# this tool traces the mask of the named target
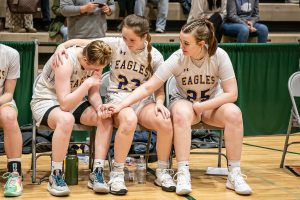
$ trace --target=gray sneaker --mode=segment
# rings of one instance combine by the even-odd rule
[[[56,170],[50,175],[49,180],[48,187],[48,191],[49,191],[51,195],[56,196],[68,196],[70,193],[70,191],[64,179],[64,177],[61,170]]]
[[[112,171],[110,174],[110,180],[108,184],[109,184],[110,188],[110,192],[111,194],[120,195],[125,195],[127,192],[128,191],[126,185],[125,186],[124,176],[124,172],[116,172]]]
[[[104,174],[103,169],[102,167],[98,167],[91,173],[90,173],[88,185],[89,188],[95,190],[93,191],[97,193],[101,193],[105,194],[109,193],[109,188],[107,184],[104,179]]]

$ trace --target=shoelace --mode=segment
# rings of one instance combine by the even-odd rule
[[[66,184],[64,180],[62,175],[58,174],[60,175],[53,175],[53,177],[55,181],[57,186],[62,187],[66,186]]]
[[[96,172],[92,172],[95,174],[95,181],[100,183],[104,183],[103,175],[101,171],[100,170]]]
[[[176,183],[179,184],[177,183],[183,184],[189,184],[190,182],[189,177],[186,175],[184,171],[181,170],[179,171],[174,175],[173,180],[178,182]]]
[[[19,175],[15,173],[7,172],[3,174],[2,177],[4,179],[8,179],[8,182],[6,183],[8,187],[14,187],[16,182],[17,182],[18,178]]]
[[[121,172],[114,172],[114,173],[111,179],[108,183],[110,185],[114,184],[117,186],[115,187],[121,188],[119,187],[123,188],[124,186],[124,177],[122,173],[123,172],[119,173]]]
[[[235,184],[237,185],[241,185],[246,184],[245,180],[247,179],[247,176],[241,173],[241,172],[237,172],[233,174],[232,179],[233,179]]]
[[[175,172],[171,169],[163,169],[162,173],[162,177],[161,178],[162,182],[171,184],[172,183],[173,185],[173,180],[172,176],[174,173]]]

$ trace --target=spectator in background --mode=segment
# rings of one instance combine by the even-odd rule
[[[66,24],[66,19],[61,13],[60,4],[60,0],[54,0],[52,8],[51,8],[53,12],[56,16],[50,25],[49,30],[49,36],[51,37],[55,37],[59,32],[63,37],[63,41],[66,41],[68,38],[68,30]]]
[[[51,22],[51,19],[49,5],[49,0],[42,0],[40,1],[41,3],[42,19],[43,23],[42,26],[43,24],[43,28],[46,32],[47,31],[49,30],[49,26]]]
[[[122,1],[118,1],[119,9],[119,18],[121,22],[119,26],[118,24],[118,28],[117,26],[118,31],[121,31],[121,27],[123,19],[124,19],[127,15],[134,14],[134,12],[135,0],[120,0]]]
[[[9,8],[7,8],[6,11],[6,21],[5,23],[7,28],[9,28],[9,31],[12,32],[24,33],[27,32],[32,33],[36,33],[37,31],[33,26],[33,15],[31,14],[15,14],[10,12]]]
[[[17,81],[20,76],[20,59],[18,51],[10,47],[0,44],[0,75],[0,126],[4,131],[4,144],[5,152],[7,156],[7,168],[8,172],[3,175],[3,177],[8,179],[4,187],[4,196],[20,196],[23,190],[22,179],[21,159],[22,151],[22,137],[21,133],[17,119],[18,111],[13,97]]]
[[[217,39],[218,42],[220,42],[222,37],[222,26],[224,18],[226,15],[226,6],[227,0],[195,0],[191,2],[191,10],[187,22],[189,22],[193,20],[201,17],[205,17],[206,18],[214,24],[215,31],[215,35]]]
[[[158,10],[156,22],[156,27],[155,32],[160,33],[164,33],[165,31],[166,23],[167,19],[168,11],[169,0],[150,0],[154,3],[157,4]],[[135,8],[134,10],[136,15],[144,16],[145,12],[146,4],[147,4],[147,0],[136,0],[135,3]]]
[[[95,0],[91,2],[86,3],[86,0],[61,0],[60,2],[61,12],[63,16],[67,17],[68,37],[69,39],[80,38],[97,38],[104,37],[106,33],[107,29],[107,24],[106,17],[112,14],[115,10],[115,5],[114,0]]]
[[[258,23],[259,19],[259,0],[229,0],[227,3],[227,16],[223,25],[224,35],[233,36],[237,38],[237,43],[244,43],[248,41],[249,36],[258,36],[258,43],[266,43],[268,38],[268,29],[266,25]]]

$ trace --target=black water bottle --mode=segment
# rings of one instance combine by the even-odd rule
[[[69,185],[77,185],[78,183],[78,159],[76,150],[72,148],[71,147],[68,151],[68,155],[67,153],[65,164],[66,162],[65,173],[65,180],[68,186]]]

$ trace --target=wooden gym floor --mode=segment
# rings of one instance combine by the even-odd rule
[[[280,170],[279,165],[281,157],[284,139],[284,135],[277,135],[273,136],[267,136],[245,137],[244,141],[242,159],[242,165],[243,173],[248,176],[247,181],[253,189],[253,194],[250,196],[240,196],[225,188],[226,176],[213,176],[205,175],[206,168],[209,166],[216,166],[217,157],[214,155],[191,155],[190,165],[192,180],[192,193],[188,196],[184,197],[171,193],[164,192],[158,187],[153,184],[154,176],[150,174],[147,175],[147,184],[142,184],[126,183],[129,191],[126,196],[117,196],[109,194],[105,195],[98,195],[93,193],[93,191],[87,188],[87,183],[89,171],[87,165],[80,161],[79,181],[79,185],[74,186],[70,186],[71,194],[67,199],[78,199],[82,200],[95,199],[120,199],[124,200],[147,199],[170,199],[174,200],[179,199],[212,199],[233,200],[246,199],[265,200],[269,199],[276,200],[293,200],[300,199],[300,177],[297,177],[285,168]],[[24,191],[22,196],[15,199],[45,199],[58,199],[52,196],[47,192],[47,182],[43,182],[39,185],[31,183],[30,159],[31,154],[22,156],[24,179]],[[50,169],[50,159],[47,157],[41,157],[38,161],[38,169],[37,176],[40,178],[48,174]],[[285,164],[292,165],[300,165],[300,154],[288,153]],[[0,174],[2,175],[6,169],[6,156],[0,156]],[[1,177],[0,182],[0,199],[4,199],[3,194],[3,188],[5,181]],[[288,151],[295,152],[299,149],[300,145],[292,145]],[[293,135],[290,140],[300,140],[300,135]],[[174,158],[173,168],[177,165]],[[149,165],[156,168],[156,163]],[[223,160],[221,165],[225,166],[225,161]],[[203,151],[201,150],[192,150],[195,151]]]

